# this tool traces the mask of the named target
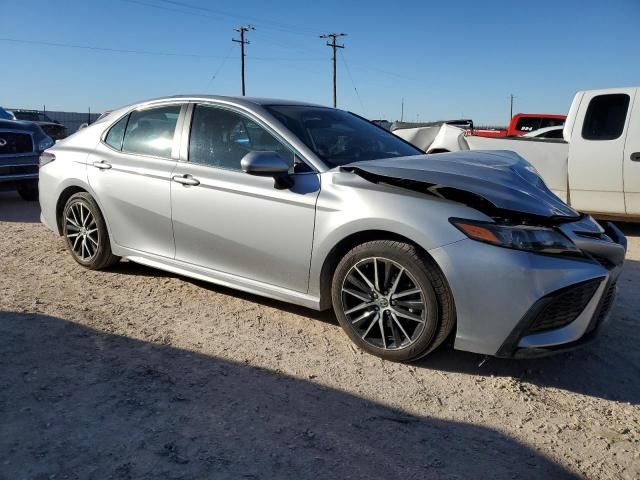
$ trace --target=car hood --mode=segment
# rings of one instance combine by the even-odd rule
[[[5,130],[22,130],[32,132],[38,132],[40,129],[36,123],[27,121],[15,120],[0,119],[0,129]]]
[[[341,169],[355,173],[370,181],[377,183],[385,183],[431,194],[470,205],[486,213],[499,216],[509,212],[539,219],[556,219],[562,221],[571,221],[579,218],[580,214],[568,206],[549,190],[533,167],[525,160],[514,152],[506,151],[479,151],[476,150],[356,162],[342,166]]]

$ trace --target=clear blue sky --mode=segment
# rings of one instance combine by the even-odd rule
[[[125,50],[170,53],[175,55],[138,54],[0,41],[0,106],[79,111],[100,111],[151,97],[183,93],[239,94],[239,45],[231,42],[234,27],[248,22],[256,26],[247,49],[247,94],[331,103],[330,49],[317,34],[329,32],[348,32],[338,65],[338,102],[341,107],[372,118],[399,119],[401,99],[405,98],[405,119],[431,120],[463,116],[473,118],[478,123],[505,124],[508,116],[508,94],[516,94],[515,111],[565,113],[576,90],[640,84],[640,0],[555,0],[489,1],[484,0],[312,1],[97,0],[0,0],[0,38]]]

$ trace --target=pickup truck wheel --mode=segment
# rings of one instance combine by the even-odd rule
[[[441,344],[452,330],[455,320],[455,311],[451,294],[442,274],[433,261],[411,244],[395,241],[382,240],[368,242],[354,248],[345,255],[336,268],[332,283],[332,301],[338,321],[349,337],[362,349],[387,360],[398,361],[415,360],[429,353]]]
[[[63,234],[67,248],[76,262],[87,268],[96,270],[110,266],[119,261],[119,257],[112,255],[109,237],[105,221],[94,199],[86,192],[80,192],[71,196],[65,205],[62,218]]]
[[[21,198],[26,201],[37,201],[39,197],[38,187],[37,183],[28,183],[22,184],[17,186],[17,191]]]

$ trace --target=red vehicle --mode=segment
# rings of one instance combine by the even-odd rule
[[[560,126],[564,125],[566,119],[566,115],[550,114],[528,114],[518,113],[512,117],[511,121],[507,130],[507,136],[518,136],[543,128],[555,126]]]
[[[563,126],[566,119],[566,115],[550,114],[530,114],[518,113],[512,117],[511,121],[507,129],[474,129],[468,133],[475,136],[490,137],[519,136],[539,129],[554,126]]]

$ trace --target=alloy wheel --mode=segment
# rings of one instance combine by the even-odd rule
[[[73,253],[83,262],[89,262],[96,254],[98,250],[99,242],[98,226],[94,217],[89,208],[82,202],[75,202],[67,210],[65,217],[65,236]]]
[[[425,326],[427,310],[425,295],[420,285],[409,271],[396,262],[383,257],[370,257],[360,261],[350,269],[344,279],[341,290],[342,307],[345,317],[363,341],[374,347],[390,350],[403,349],[414,343],[419,337]]]

